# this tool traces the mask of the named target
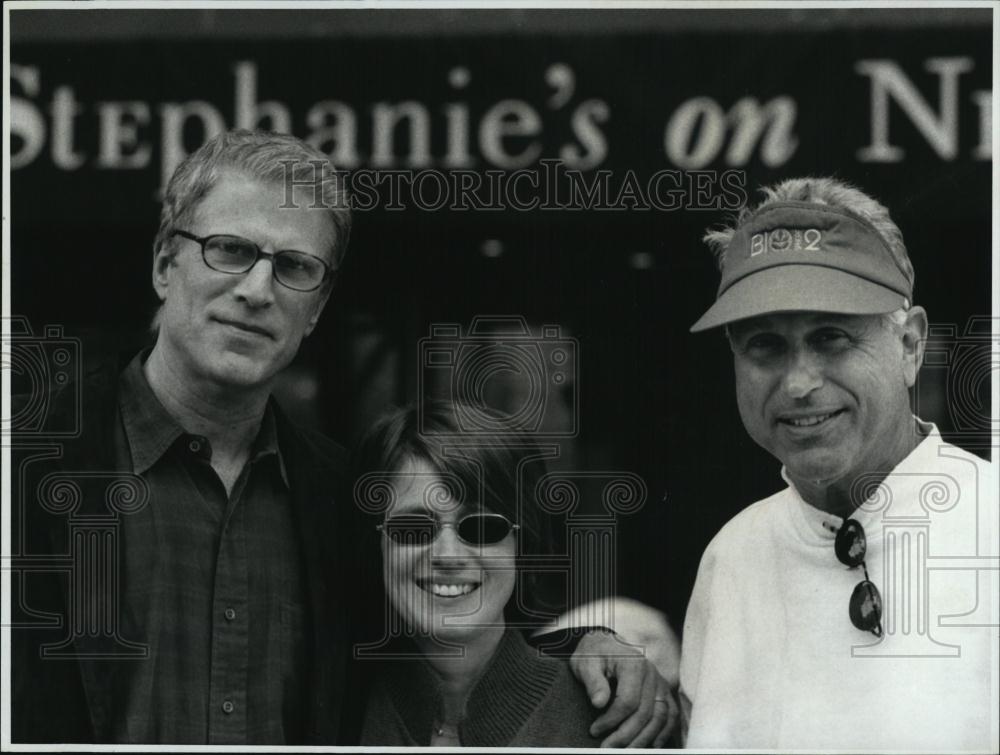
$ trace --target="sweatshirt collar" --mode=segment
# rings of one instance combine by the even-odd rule
[[[939,448],[944,442],[936,426],[914,417],[922,439],[912,451],[890,471],[880,483],[872,488],[865,501],[849,516],[861,524],[867,533],[873,532],[885,515],[889,505],[893,505],[893,516],[908,515],[926,516],[926,512],[921,503],[921,495],[927,482],[926,471],[935,465]],[[789,507],[794,526],[807,542],[832,542],[845,519],[837,515],[820,510],[805,501],[783,466],[780,474],[788,485],[788,494],[792,497],[794,506]]]

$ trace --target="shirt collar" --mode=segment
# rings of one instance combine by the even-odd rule
[[[119,395],[119,407],[132,460],[133,474],[144,474],[185,431],[166,410],[154,394],[144,374],[143,365],[149,353],[148,349],[136,355],[122,374]]]
[[[916,509],[925,514],[920,502],[922,489],[927,483],[926,470],[934,467],[938,450],[944,442],[935,424],[913,418],[923,439],[917,445],[881,482],[851,516],[861,524],[866,531],[884,517],[890,503],[893,507],[893,516],[898,516],[904,510]],[[832,540],[845,520],[841,517],[815,508],[803,499],[787,472],[786,467],[782,466],[781,475],[789,486],[789,491],[795,502],[793,518],[803,534],[818,535],[824,540]]]
[[[167,411],[153,392],[144,373],[143,365],[151,350],[147,349],[136,355],[122,374],[119,395],[119,407],[132,460],[133,474],[142,474],[152,467],[179,438],[188,434]],[[273,396],[268,401],[259,432],[251,447],[250,458],[251,464],[271,454],[276,456],[282,480],[289,487],[287,472],[278,442],[276,413]]]
[[[279,470],[286,487],[290,487],[286,468],[278,439],[276,413],[276,403],[273,397],[270,397],[266,406],[260,430],[251,449],[250,459],[253,463],[268,455],[275,455]]]

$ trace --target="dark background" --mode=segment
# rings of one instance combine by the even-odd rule
[[[972,156],[982,137],[973,92],[991,89],[991,29],[989,11],[840,11],[12,11],[11,63],[39,71],[37,94],[11,81],[11,96],[25,99],[44,122],[45,144],[33,162],[11,173],[11,314],[26,317],[37,335],[50,323],[81,339],[84,363],[142,347],[154,302],[150,282],[151,243],[158,224],[162,102],[208,101],[233,125],[233,65],[240,60],[257,64],[257,101],[278,100],[288,106],[295,135],[308,136],[305,114],[315,101],[335,99],[357,113],[358,154],[364,168],[372,147],[371,104],[415,99],[429,109],[433,168],[444,152],[444,104],[463,101],[471,112],[473,155],[477,120],[499,100],[515,98],[532,104],[544,122],[541,157],[552,159],[570,138],[569,113],[587,98],[605,100],[612,116],[600,126],[609,148],[599,168],[613,171],[613,187],[629,169],[641,176],[676,167],[664,152],[663,129],[676,109],[692,96],[711,97],[725,112],[742,97],[795,100],[797,150],[781,165],[764,165],[758,148],[746,164],[727,164],[724,150],[705,170],[744,170],[748,189],[797,175],[832,175],[853,182],[888,205],[905,238],[917,272],[916,299],[939,327],[952,328],[957,337],[940,339],[941,354],[955,354],[971,317],[991,315],[991,162]],[[579,399],[579,437],[564,446],[564,468],[634,471],[646,481],[650,498],[639,512],[621,518],[619,590],[668,611],[678,627],[701,551],[720,526],[742,507],[780,488],[777,463],[748,439],[737,416],[729,351],[721,333],[693,336],[687,330],[713,299],[718,278],[700,238],[706,227],[726,219],[723,210],[429,212],[412,208],[357,213],[347,264],[323,320],[280,387],[291,412],[347,444],[381,409],[417,398],[418,342],[434,323],[468,323],[476,315],[520,315],[535,325],[554,324],[577,341],[576,380],[569,387]],[[890,142],[906,151],[899,163],[863,162],[857,152],[871,142],[871,81],[854,70],[858,60],[892,59],[937,114],[940,78],[923,67],[934,57],[968,57],[975,68],[959,77],[957,155],[939,156],[895,101],[890,104]],[[989,430],[989,372],[957,380],[946,365],[926,370],[918,391],[918,412],[965,446],[985,455]],[[146,101],[152,117],[137,133],[153,154],[146,169],[109,169],[98,166],[99,102]],[[72,134],[83,164],[71,171],[56,167],[51,156],[53,92],[70,85],[80,106]],[[575,92],[563,108],[552,109],[544,71],[559,62],[575,72]],[[947,396],[960,381],[977,410],[957,418]],[[448,72],[458,65],[470,70],[471,80],[460,92],[448,84]],[[205,138],[197,123],[185,129],[185,146],[192,150]],[[509,139],[512,152],[528,143]],[[491,167],[477,154],[477,169]]]

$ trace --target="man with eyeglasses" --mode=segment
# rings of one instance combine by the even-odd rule
[[[291,136],[234,131],[213,138],[180,164],[168,184],[154,248],[153,287],[162,304],[155,317],[156,343],[125,368],[92,376],[82,390],[85,413],[83,437],[69,444],[61,468],[84,480],[102,474],[129,473],[136,498],[149,502],[117,520],[122,540],[112,542],[119,580],[95,580],[71,596],[52,573],[28,573],[17,587],[18,606],[79,623],[89,608],[118,629],[105,635],[83,632],[74,646],[55,656],[50,652],[66,635],[65,624],[41,622],[13,632],[12,740],[19,742],[78,742],[232,744],[351,743],[365,695],[350,665],[354,522],[350,503],[343,502],[344,453],[333,441],[290,423],[271,396],[273,382],[317,324],[346,251],[352,221],[342,182],[322,153]],[[578,674],[602,707],[611,693],[606,677],[617,677],[617,695],[602,720],[612,743],[651,743],[667,722],[660,677],[646,661],[620,657],[620,644],[597,631],[581,639]],[[35,553],[68,553],[65,521],[47,518],[40,506],[31,506],[17,526]],[[88,516],[105,502],[85,495]],[[55,396],[51,412],[63,411],[66,397]]]
[[[755,210],[744,210],[732,226],[705,235],[722,272],[717,301],[691,329],[695,332],[724,327],[733,353],[739,413],[751,438],[781,462],[786,489],[743,510],[718,533],[704,553],[686,617],[682,648],[681,685],[687,746],[760,749],[987,750],[997,748],[997,487],[993,465],[943,441],[935,426],[912,416],[908,393],[921,366],[928,326],[925,310],[913,304],[914,273],[899,230],[881,204],[857,189],[831,178],[792,179],[763,190],[766,198]]]

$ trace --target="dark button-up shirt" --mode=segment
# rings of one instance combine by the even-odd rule
[[[154,395],[143,373],[143,355],[138,355],[123,374],[119,398],[120,421],[116,438],[118,462],[147,480],[151,502],[136,514],[123,518],[122,610],[124,635],[149,645],[148,659],[134,661],[115,691],[115,739],[119,742],[237,744],[277,744],[300,741],[303,732],[305,671],[305,611],[302,567],[284,464],[277,441],[274,412],[269,405],[249,458],[229,494],[211,465],[212,449],[207,438],[188,433],[176,423]]]

